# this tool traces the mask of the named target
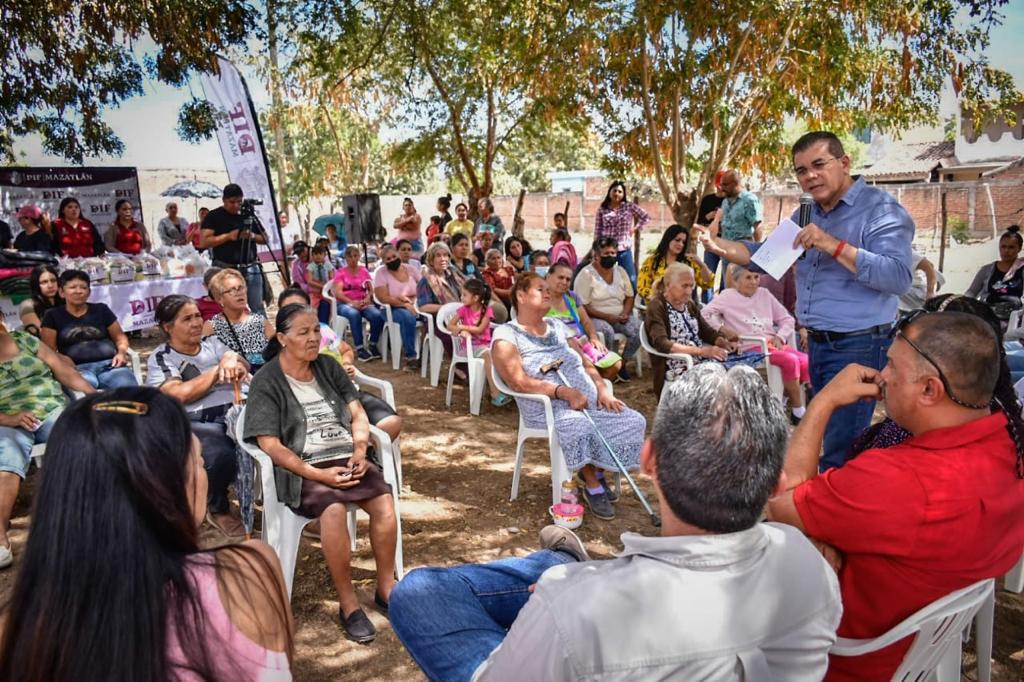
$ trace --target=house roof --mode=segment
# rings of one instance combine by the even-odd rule
[[[905,143],[896,141],[886,145],[883,156],[873,162],[865,164],[855,172],[864,175],[866,179],[877,181],[927,181],[934,169],[958,164],[955,154],[955,143],[951,141],[935,141],[919,143]]]

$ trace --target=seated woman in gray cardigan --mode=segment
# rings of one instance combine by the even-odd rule
[[[350,379],[334,359],[320,353],[320,330],[316,312],[308,306],[290,303],[277,313],[275,336],[264,355],[273,357],[252,379],[243,436],[247,442],[254,442],[274,461],[278,498],[302,516],[319,519],[323,552],[338,592],[340,620],[348,638],[358,642],[373,641],[376,631],[357,601],[350,574],[350,540],[347,525],[347,503],[355,503],[370,516],[370,539],[377,567],[376,605],[386,613],[394,578],[397,527],[391,490],[379,469],[367,458],[369,423]]]

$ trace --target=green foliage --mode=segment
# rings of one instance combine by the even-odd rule
[[[789,161],[784,142],[786,124],[794,118],[841,133],[867,127],[889,132],[936,120],[939,95],[946,78],[953,73],[955,86],[966,102],[994,101],[978,110],[1001,110],[1021,97],[1007,75],[990,67],[983,56],[989,28],[1000,19],[998,10],[1006,0],[931,0],[922,4],[897,0],[778,2],[742,1],[720,4],[687,1],[621,0],[620,11],[607,15],[600,109],[607,123],[603,129],[615,158],[631,160],[656,179],[664,197],[680,222],[692,217],[697,197],[709,186],[716,169],[726,166],[781,172]],[[694,192],[685,174],[696,159],[700,167]]]
[[[44,150],[80,164],[84,156],[119,155],[124,145],[102,120],[103,112],[142,92],[144,73],[174,85],[182,85],[193,71],[210,68],[212,55],[244,41],[254,17],[252,8],[243,0],[162,0],[156,4],[139,0],[112,0],[108,2],[77,2],[70,0],[51,0],[47,2],[8,2],[0,12],[0,35],[4,36],[1,59],[5,66],[0,95],[0,158],[14,160],[13,138],[32,133],[40,134]],[[132,44],[145,34],[157,45],[157,53],[140,63],[132,51]]]
[[[948,234],[957,244],[964,244],[970,241],[970,231],[967,221],[959,217],[949,217],[947,222]]]

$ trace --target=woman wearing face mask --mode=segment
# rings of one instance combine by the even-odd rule
[[[633,317],[634,291],[627,272],[617,264],[616,243],[613,238],[604,238],[595,242],[592,262],[581,270],[575,281],[574,289],[594,322],[595,329],[604,335],[605,342],[610,344],[618,332],[626,337],[625,347],[622,352],[623,366],[618,375],[621,380],[628,381],[631,377],[625,366],[640,347],[639,322]]]
[[[373,282],[375,296],[381,303],[391,306],[392,320],[399,325],[403,350],[406,358],[406,368],[412,370],[419,370],[420,366],[416,351],[416,329],[418,312],[416,308],[417,284],[421,275],[419,269],[407,264],[403,264],[396,249],[390,245],[384,245],[381,250],[384,267],[378,267],[374,273]]]
[[[637,281],[637,292],[645,300],[651,296],[654,283],[661,278],[668,265],[678,262],[688,265],[694,270],[697,286],[705,290],[713,285],[714,276],[706,265],[688,253],[690,237],[688,230],[674,223],[666,230],[654,252],[646,258],[640,270]]]
[[[14,240],[14,248],[19,251],[53,252],[55,248],[53,240],[53,227],[45,213],[37,205],[28,205],[20,208],[17,214],[17,218],[22,230]]]
[[[148,231],[144,224],[135,220],[132,203],[126,199],[121,199],[114,205],[118,217],[108,228],[105,235],[105,244],[107,251],[135,255],[151,249],[151,243]]]
[[[542,277],[546,277],[550,269],[551,261],[548,253],[542,250],[534,250],[529,256],[529,262],[530,264],[529,271],[536,273]]]

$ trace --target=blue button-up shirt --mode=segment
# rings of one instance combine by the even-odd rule
[[[796,263],[797,295],[797,317],[801,324],[812,329],[824,331],[849,332],[894,322],[899,296],[908,291],[912,283],[911,248],[915,226],[907,211],[885,191],[866,185],[862,177],[857,176],[854,183],[834,208],[826,213],[816,202],[812,207],[812,222],[829,234],[857,248],[856,273],[849,271],[829,254],[813,248]],[[761,244],[744,242],[749,251],[755,252]]]

